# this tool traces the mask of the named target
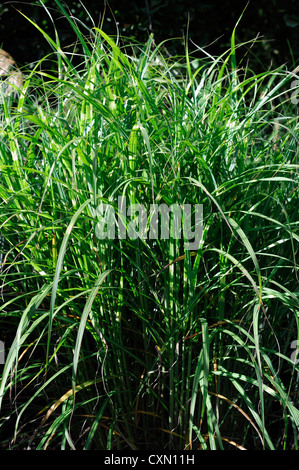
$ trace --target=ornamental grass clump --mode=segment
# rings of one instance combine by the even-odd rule
[[[197,51],[189,52],[186,44],[186,57],[165,58],[163,44],[155,45],[152,35],[144,46],[109,36],[95,25],[85,38],[76,21],[63,11],[77,35],[82,57],[61,49],[57,31],[53,40],[45,31],[39,30],[52,46],[55,69],[47,70],[41,61],[26,75],[17,102],[5,96],[1,105],[0,162],[1,303],[0,310],[0,330],[6,347],[0,385],[0,436],[3,449],[103,449],[122,450],[298,449],[298,359],[295,353],[298,337],[298,120],[295,87],[299,77],[282,67],[256,75],[246,67],[238,69],[234,30],[229,51],[219,57],[195,58]],[[175,220],[168,209],[172,207],[191,207],[192,234],[195,230],[194,207],[202,207],[200,240],[194,250],[188,248],[185,230],[174,232]],[[169,237],[149,236],[153,218],[150,208],[165,206]]]

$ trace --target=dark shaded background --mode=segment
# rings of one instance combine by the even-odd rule
[[[189,37],[193,42],[202,47],[209,45],[206,50],[211,54],[218,54],[229,48],[231,34],[236,23],[247,3],[247,0],[216,0],[212,1],[170,0],[166,1],[158,0],[110,0],[109,4],[103,0],[82,1],[97,24],[104,17],[104,30],[110,34],[116,34],[116,22],[121,34],[144,42],[152,31],[158,44],[162,39],[179,38],[166,44],[170,54],[184,54],[183,38],[186,33],[189,18]],[[242,48],[239,53],[238,61],[246,54],[246,58],[256,73],[263,70],[286,64],[289,69],[293,69],[298,63],[299,39],[299,0],[266,0],[250,1],[238,26],[236,37],[238,43],[253,39],[259,34],[262,38],[252,47]],[[17,10],[21,11],[32,19],[54,39],[54,30],[50,18],[39,2],[34,0],[30,2],[20,1],[9,1],[0,3],[0,47],[11,53],[20,66],[35,62],[51,50],[45,39]],[[57,10],[57,6],[54,0],[42,0],[53,16],[62,44],[69,45],[75,40],[74,34],[65,18]],[[68,1],[64,3],[75,16],[91,26],[88,16],[79,1]]]

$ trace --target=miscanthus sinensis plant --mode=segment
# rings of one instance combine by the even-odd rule
[[[54,40],[41,30],[53,48],[57,72],[47,72],[42,61],[26,76],[17,101],[13,103],[5,96],[1,105],[0,154],[0,231],[1,235],[0,310],[0,333],[6,349],[0,384],[0,428],[2,448],[18,449],[251,449],[298,449],[298,360],[295,353],[298,337],[298,123],[295,87],[299,77],[282,68],[258,74],[237,65],[234,32],[230,51],[220,57],[195,60],[186,46],[186,57],[165,58],[163,44],[156,46],[151,36],[146,44],[128,44],[94,26],[87,39],[67,13],[83,50],[81,64],[74,66],[72,53],[61,50],[57,33]],[[202,234],[196,250],[185,250],[184,239],[170,238],[117,237],[113,238],[97,236],[100,203],[109,204],[118,215],[117,197],[148,208],[153,204],[203,204]],[[133,218],[127,213],[122,225],[126,228]]]

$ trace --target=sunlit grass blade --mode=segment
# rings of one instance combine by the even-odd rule
[[[96,281],[95,285],[91,291],[88,297],[81,317],[77,335],[74,351],[73,368],[73,374],[72,378],[73,386],[73,390],[75,390],[76,376],[81,346],[83,335],[85,331],[87,318],[93,306],[93,303],[102,284],[105,280],[108,275],[109,275],[110,271],[106,271],[100,275]]]
[[[47,353],[48,358],[48,354],[50,345],[52,326],[54,315],[55,303],[58,285],[61,274],[61,271],[66,250],[69,238],[75,224],[78,218],[87,205],[92,201],[89,199],[84,202],[76,212],[72,218],[71,221],[66,230],[66,232],[62,241],[57,261],[52,290],[51,296],[50,307],[49,330],[48,336]]]

